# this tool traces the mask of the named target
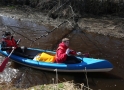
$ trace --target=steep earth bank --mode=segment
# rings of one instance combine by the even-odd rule
[[[84,30],[88,32],[92,32],[105,35],[108,36],[116,37],[118,38],[122,38],[123,40],[124,36],[124,18],[114,17],[110,16],[106,16],[106,17],[88,18],[80,18],[78,22],[78,24],[82,31],[83,30]],[[43,14],[42,12],[37,12],[33,10],[29,12],[30,9],[26,11],[24,11],[16,9],[5,7],[0,7],[0,16],[6,16],[11,18],[21,20],[19,21],[23,20],[27,20],[38,23],[39,24],[45,25],[46,26],[48,25],[53,26],[57,26],[65,20],[67,19],[53,19],[48,17],[47,14]],[[71,20],[69,21],[72,26],[73,20]]]

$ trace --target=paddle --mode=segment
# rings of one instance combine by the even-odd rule
[[[9,58],[14,51],[14,47],[11,52],[8,56],[8,57],[5,58],[5,59],[0,66],[0,72],[2,72],[3,71],[5,67],[8,62]]]
[[[0,72],[2,72],[3,71],[5,67],[8,62],[9,58],[12,54],[14,52],[15,48],[13,48],[11,52],[8,56],[9,57],[6,57],[0,66]],[[17,45],[20,41],[20,38],[17,43]]]

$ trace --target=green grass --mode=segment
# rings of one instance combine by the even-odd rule
[[[0,90],[83,90],[79,88],[76,88],[74,84],[75,83],[70,82],[65,82],[61,83],[55,84],[41,85],[37,85],[32,87],[26,88],[22,88],[24,87],[21,88],[17,88],[13,86],[15,85],[0,85]]]

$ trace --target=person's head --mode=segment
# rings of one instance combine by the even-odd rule
[[[9,38],[11,38],[11,32],[7,31],[6,32],[5,30],[4,37]]]
[[[67,38],[63,38],[62,41],[66,46],[69,46],[69,39]]]

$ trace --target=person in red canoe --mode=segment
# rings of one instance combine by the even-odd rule
[[[82,53],[81,52],[77,52],[69,48],[69,39],[67,38],[63,38],[61,43],[59,45],[56,51],[56,56],[55,54],[56,62],[57,63],[66,63],[70,64],[79,63],[82,61],[80,60],[74,56],[77,55],[82,55]],[[87,56],[88,58],[88,55]]]

